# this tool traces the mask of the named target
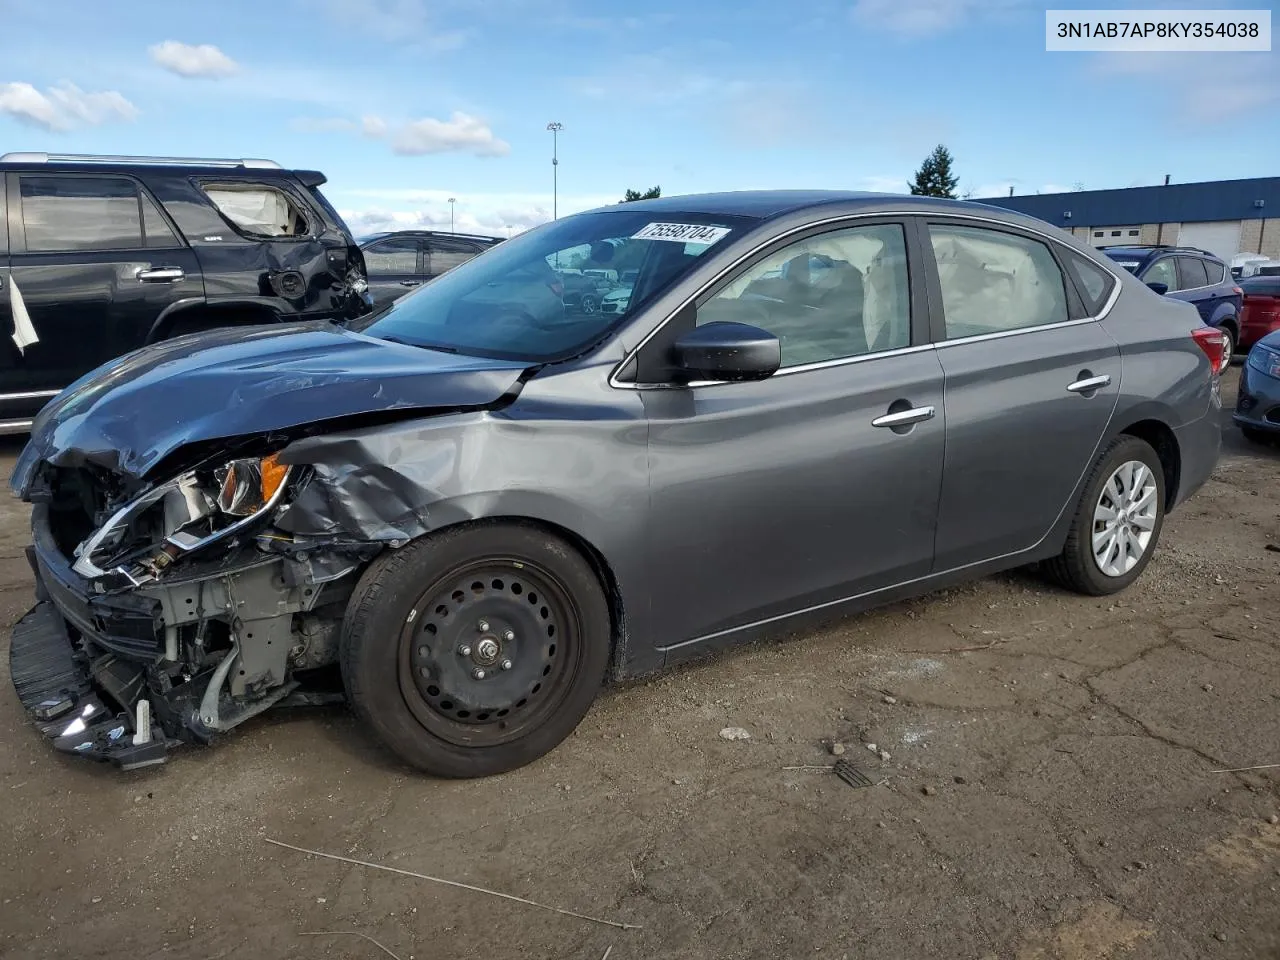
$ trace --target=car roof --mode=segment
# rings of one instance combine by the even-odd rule
[[[897,194],[830,190],[746,190],[738,191],[668,196],[650,200],[631,201],[625,204],[625,210],[656,214],[683,213],[735,216],[762,219],[770,219],[806,209],[838,205],[882,206],[889,204],[914,211],[941,213],[981,210],[984,214],[1010,223],[1027,222],[1036,219],[1001,207],[967,201]],[[592,213],[618,210],[620,205],[614,204],[585,212]]]
[[[375,241],[382,240],[392,237],[422,237],[455,238],[465,240],[488,242],[495,242],[506,239],[498,236],[439,230],[421,229],[405,229],[407,230],[384,231],[363,235],[358,241],[362,246]]]
[[[52,175],[68,173],[106,175],[124,173],[135,176],[155,175],[198,176],[224,180],[247,179],[257,180],[283,178],[314,180],[321,184],[327,181],[324,175],[315,170],[303,170],[276,166],[189,162],[155,162],[139,160],[96,160],[80,162],[48,162],[0,159],[0,172],[46,173]]]

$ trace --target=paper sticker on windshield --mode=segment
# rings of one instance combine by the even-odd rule
[[[731,232],[731,228],[692,224],[668,223],[657,222],[649,224],[633,235],[631,239],[644,240],[657,240],[710,245],[715,243]]]

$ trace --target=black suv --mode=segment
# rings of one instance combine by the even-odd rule
[[[490,236],[421,230],[376,233],[362,238],[360,242],[367,268],[371,295],[377,306],[383,306],[501,242],[503,238]]]
[[[0,433],[23,433],[41,407],[61,390],[100,364],[150,343],[210,327],[305,319],[343,319],[368,313],[371,305],[362,254],[344,223],[317,188],[327,179],[317,171],[287,170],[267,160],[219,160],[8,153],[0,159]]]

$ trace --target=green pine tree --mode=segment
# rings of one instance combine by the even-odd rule
[[[661,197],[661,190],[659,186],[655,186],[644,192],[637,191],[632,189],[627,189],[622,202],[631,202],[641,200],[656,199]]]
[[[959,178],[952,173],[952,156],[945,146],[940,144],[930,154],[916,173],[914,183],[909,183],[910,193],[914,195],[956,199],[955,191]]]

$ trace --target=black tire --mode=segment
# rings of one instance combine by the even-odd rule
[[[348,698],[356,713],[383,743],[407,763],[429,774],[454,778],[484,777],[516,769],[550,752],[575,729],[589,709],[604,682],[611,651],[611,616],[605,594],[593,568],[571,545],[529,524],[478,524],[443,531],[381,556],[365,572],[348,604],[341,643],[341,669]]]
[[[585,315],[592,316],[599,312],[600,298],[594,294],[587,293],[582,295],[579,307],[580,311]]]
[[[1045,571],[1064,587],[1084,595],[1102,596],[1116,593],[1128,587],[1141,575],[1157,547],[1165,513],[1166,495],[1164,470],[1156,451],[1144,441],[1124,434],[1112,441],[1100,454],[1091,470],[1076,508],[1062,553],[1045,564]],[[1094,515],[1105,486],[1119,467],[1130,461],[1140,462],[1152,472],[1156,490],[1156,502],[1154,524],[1144,551],[1133,568],[1121,575],[1112,576],[1103,572],[1093,550]]]

